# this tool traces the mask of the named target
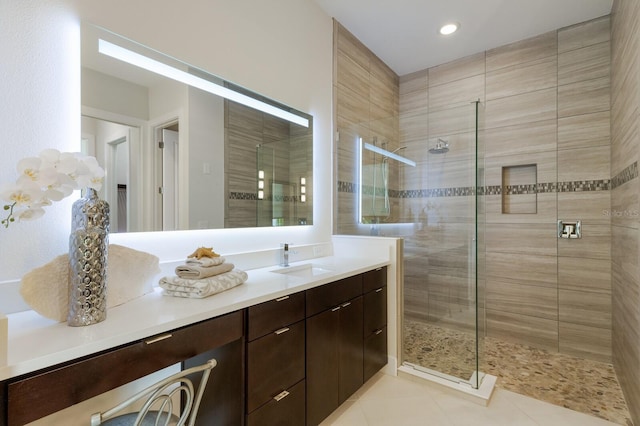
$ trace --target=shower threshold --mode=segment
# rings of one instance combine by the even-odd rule
[[[453,391],[460,396],[468,400],[483,406],[487,406],[489,402],[496,384],[496,377],[489,374],[474,372],[469,382],[461,379],[451,376],[408,362],[404,362],[398,369],[398,375],[412,380],[421,381],[425,380]],[[472,386],[471,382],[475,381],[478,373],[480,376],[480,387],[477,389]]]

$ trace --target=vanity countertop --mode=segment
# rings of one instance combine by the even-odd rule
[[[106,321],[94,325],[82,327],[71,327],[45,318],[33,311],[27,311],[8,315],[8,364],[0,367],[0,380],[15,377],[142,339],[215,317],[283,296],[301,291],[390,264],[389,259],[349,258],[330,256],[291,263],[291,267],[309,264],[324,270],[321,274],[305,276],[272,272],[282,267],[276,266],[248,270],[248,280],[242,285],[203,299],[192,299],[164,296],[159,288],[149,294],[108,310]]]

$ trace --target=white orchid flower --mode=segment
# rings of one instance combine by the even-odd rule
[[[42,164],[42,159],[37,157],[30,157],[20,160],[17,164],[17,170],[20,176],[25,178],[30,179],[35,181],[39,179],[41,166]]]
[[[0,193],[0,197],[8,202],[17,206],[22,206],[29,207],[29,206],[40,202],[43,193],[38,185],[32,182],[26,181],[21,184],[14,184],[6,185]]]
[[[17,213],[17,216],[19,220],[34,220],[39,218],[44,215],[45,211],[42,207],[36,207],[34,208],[29,208],[21,211]]]
[[[60,151],[53,149],[42,150],[40,157],[42,160],[42,164],[41,169],[53,168],[59,173],[68,175],[73,173],[76,170],[78,161],[76,157],[75,153],[61,153]]]
[[[104,179],[105,173],[98,163],[95,157],[85,156],[79,158],[79,162],[77,172],[76,181],[79,187],[88,187],[96,190],[100,190]]]
[[[0,223],[6,227],[17,218],[21,220],[33,220],[42,216],[46,212],[43,208],[72,194],[74,190],[87,187],[99,190],[103,182],[105,173],[94,157],[84,155],[79,153],[61,152],[55,149],[46,149],[41,152],[38,157],[30,157],[20,160],[17,165],[19,176],[15,184],[7,185],[0,190],[0,198],[6,201],[3,209],[9,213]]]

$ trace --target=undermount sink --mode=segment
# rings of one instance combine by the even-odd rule
[[[270,271],[276,273],[301,277],[312,277],[325,274],[332,272],[332,271],[323,267],[309,263],[298,265],[278,268]]]

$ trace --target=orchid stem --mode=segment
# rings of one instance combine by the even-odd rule
[[[4,206],[4,210],[9,210],[9,213],[7,217],[0,222],[7,229],[10,223],[15,221],[15,219],[13,216],[13,212],[15,205],[16,207],[16,202],[14,202],[10,205],[6,205]]]

